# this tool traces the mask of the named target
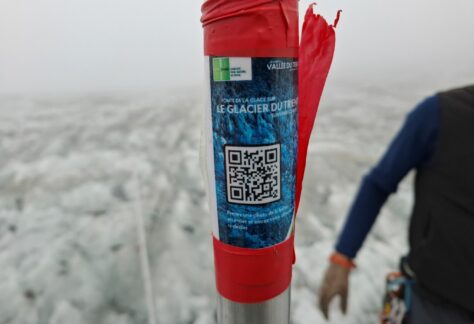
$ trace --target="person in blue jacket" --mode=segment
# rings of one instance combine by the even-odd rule
[[[412,169],[416,170],[415,189],[415,201],[409,227],[409,252],[401,261],[401,271],[405,276],[414,280],[413,298],[403,323],[412,324],[455,324],[474,323],[474,85],[440,93],[426,99],[409,114],[404,125],[378,164],[365,176],[342,229],[320,290],[320,308],[327,319],[330,301],[339,294],[343,313],[347,308],[350,270],[354,267],[354,260],[387,198],[397,191],[398,184]]]

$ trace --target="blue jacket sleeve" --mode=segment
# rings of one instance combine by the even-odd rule
[[[354,259],[368,233],[372,227],[382,207],[390,194],[396,192],[400,181],[405,177],[410,170],[424,166],[428,163],[434,151],[439,131],[439,112],[437,96],[429,97],[420,104],[408,115],[404,125],[378,164],[364,177],[336,245],[336,251]]]

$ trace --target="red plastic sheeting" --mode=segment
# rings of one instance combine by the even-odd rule
[[[298,148],[297,167],[296,190],[296,212],[298,209],[302,191],[302,186],[306,163],[307,152],[310,138],[315,121],[319,105],[320,100],[331,65],[335,48],[335,28],[338,23],[341,11],[338,12],[333,26],[328,24],[322,16],[313,14],[313,4],[308,9],[306,13],[303,25],[302,36],[298,61],[299,75],[298,82],[299,86],[298,119]]]
[[[296,209],[299,206],[309,141],[322,93],[331,64],[335,46],[335,34],[334,27],[327,24],[324,18],[313,13],[312,5],[307,10],[303,27],[301,45],[298,44],[298,0],[207,0],[202,7],[203,16],[202,21],[204,29],[204,55],[214,56],[255,57],[299,57],[298,155],[297,160]],[[233,301],[243,303],[256,303],[268,300],[280,294],[287,289],[291,282],[292,265],[295,261],[294,246],[294,238],[292,235],[288,240],[273,246],[261,249],[247,249],[228,245],[214,238],[214,254],[217,289],[222,296]],[[339,12],[334,24],[339,20]]]

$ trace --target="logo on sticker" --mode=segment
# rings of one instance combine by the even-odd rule
[[[217,58],[212,58],[213,75],[213,79],[215,82],[230,81],[252,81],[252,59],[244,57],[219,57]]]

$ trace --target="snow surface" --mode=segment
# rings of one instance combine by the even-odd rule
[[[148,322],[137,232],[137,213],[141,213],[145,220],[156,315],[159,324],[206,324],[215,322],[215,299],[211,242],[211,222],[199,161],[202,97],[200,88],[179,92],[164,92],[151,95],[99,95],[31,98],[23,97],[2,97],[0,104],[0,323],[31,324],[140,324]],[[388,88],[350,84],[329,85],[322,102],[315,131],[310,147],[301,208],[297,220],[297,259],[292,287],[292,324],[324,323],[317,307],[317,294],[329,254],[361,177],[378,158],[414,104],[434,91],[435,87],[398,84]],[[410,176],[401,186],[398,194],[389,201],[358,258],[359,266],[351,278],[350,314],[342,317],[335,302],[331,323],[354,324],[377,323],[385,273],[396,268],[399,256],[406,251],[406,228],[412,198]]]

